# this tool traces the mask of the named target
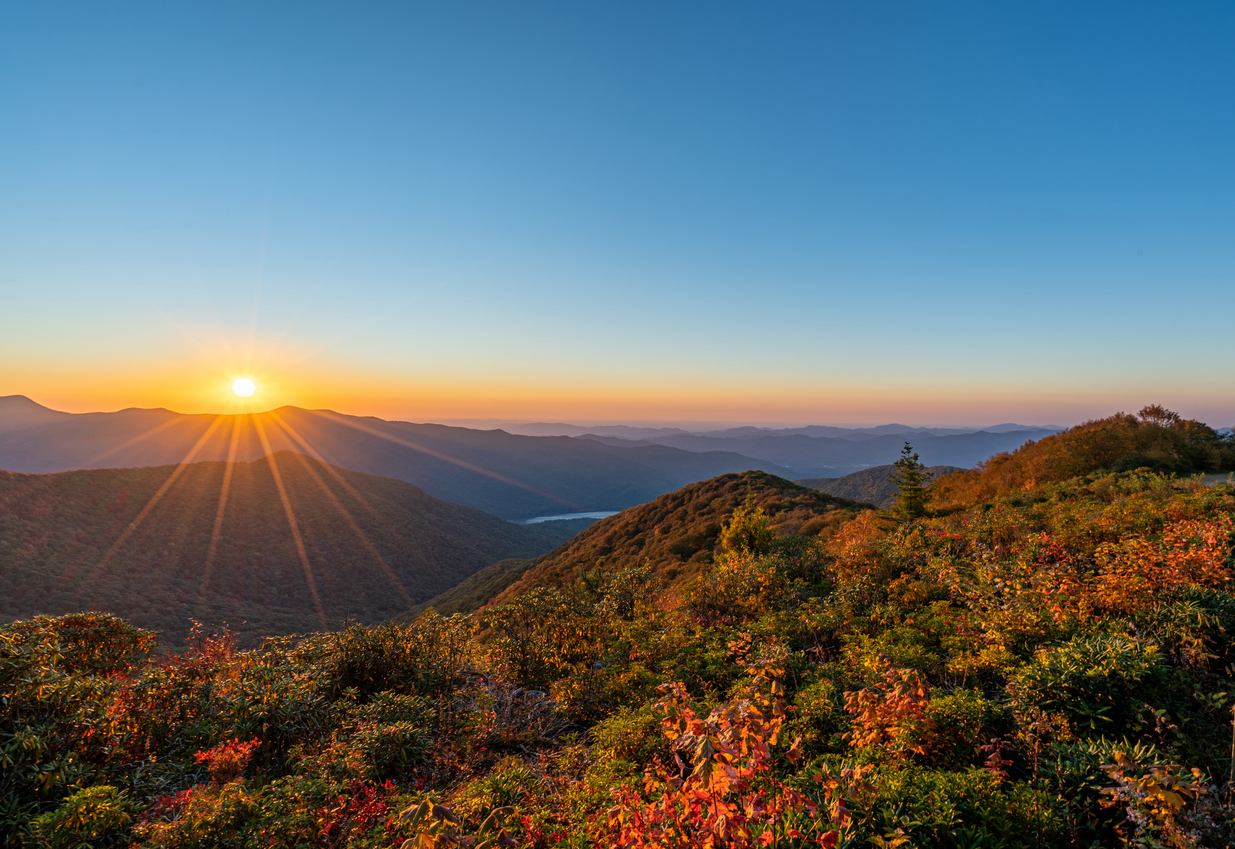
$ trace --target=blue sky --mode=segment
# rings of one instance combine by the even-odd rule
[[[1235,305],[1235,6],[1230,4],[610,3],[291,4],[9,3],[0,16],[0,394],[23,393],[64,410],[159,406],[211,410],[224,379],[242,369],[265,379],[265,400],[416,419],[478,418],[961,423],[1070,422],[1158,401],[1219,426],[1235,423],[1235,366],[1229,329]]]

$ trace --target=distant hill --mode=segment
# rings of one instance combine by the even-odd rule
[[[540,422],[502,425],[507,432],[538,436],[574,436],[591,435],[622,438],[628,440],[650,440],[666,436],[681,434],[719,438],[741,438],[771,436],[804,435],[811,437],[827,436],[862,441],[876,436],[901,435],[910,439],[922,436],[960,435],[982,431],[993,433],[1040,430],[1059,432],[1066,428],[1059,426],[1042,426],[1007,423],[982,427],[917,427],[895,423],[868,427],[848,427],[824,425],[812,425],[793,427],[748,426],[699,428],[634,426],[628,425],[602,425],[584,426],[566,423],[547,423]]]
[[[15,395],[0,397],[0,433],[62,421],[71,418],[72,414],[56,411],[38,404],[25,396]]]
[[[151,466],[194,460],[255,460],[272,451],[295,450],[341,467],[411,482],[437,498],[469,505],[512,521],[546,514],[623,509],[719,474],[754,469],[790,474],[774,463],[742,456],[724,447],[702,454],[659,445],[618,448],[583,439],[518,436],[499,430],[484,431],[430,424],[415,424],[288,407],[260,414],[231,416],[185,415],[161,409],[82,414],[55,413],[21,396],[9,396],[0,407],[0,469],[22,472],[56,472],[75,469]]]
[[[586,437],[614,447],[633,447],[654,444],[692,451],[728,450],[792,470],[792,479],[837,477],[873,466],[886,465],[897,459],[905,442],[909,441],[926,465],[946,465],[970,468],[996,454],[1017,449],[1026,443],[1055,435],[1054,428],[1010,429],[957,433],[910,428],[902,425],[889,425],[836,435],[819,434],[839,429],[816,427],[769,433],[757,428],[740,428],[707,435],[681,433],[650,437],[635,441],[596,435]]]
[[[293,452],[280,452],[265,460],[238,463],[204,462],[186,464],[178,475],[174,466],[91,470],[39,475],[0,472],[0,618],[25,618],[36,614],[94,610],[116,613],[175,642],[184,639],[191,618],[212,622],[246,623],[245,637],[338,627],[346,621],[379,622],[439,593],[499,559],[535,557],[563,543],[583,523],[555,521],[521,527],[465,506],[439,501],[406,482],[335,468]],[[226,486],[227,497],[220,514],[220,496]]]
[[[890,508],[896,501],[897,490],[895,485],[889,481],[889,476],[894,467],[890,464],[870,468],[837,478],[824,478],[806,479],[795,481],[800,485],[839,497],[872,504],[885,509]],[[943,476],[954,472],[963,471],[960,467],[939,465],[926,468],[931,480],[935,480]]]
[[[763,509],[780,537],[826,533],[870,507],[813,490],[763,472],[729,474],[691,485],[647,503],[599,521],[561,547],[535,560],[520,576],[512,566],[504,574],[518,578],[493,598],[497,602],[508,600],[534,586],[560,586],[571,582],[584,570],[610,573],[647,563],[672,582],[691,578],[711,563],[723,524],[751,493]]]

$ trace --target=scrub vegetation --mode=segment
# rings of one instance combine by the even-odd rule
[[[785,520],[805,502],[765,497],[775,481],[748,475],[708,482],[729,508],[717,524],[705,497],[660,503],[635,560],[599,548],[626,537],[599,523],[551,558],[562,568],[529,569],[495,601],[471,614],[424,613],[411,621],[267,640],[259,649],[239,650],[233,634],[196,630],[182,654],[156,655],[153,634],[105,614],[80,614],[18,621],[0,629],[0,829],[12,846],[305,847],[802,847],[1217,847],[1235,840],[1232,776],[1235,486],[1206,486],[1191,474],[1231,467],[1232,445],[1202,425],[1149,409],[1084,425],[932,484],[906,451],[898,503],[888,512],[831,502],[820,517]],[[675,551],[682,521],[709,531],[701,546]]]

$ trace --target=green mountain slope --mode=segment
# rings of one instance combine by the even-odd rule
[[[187,632],[191,619],[240,625],[246,638],[340,626],[345,620],[381,621],[445,590],[494,561],[512,557],[533,557],[557,546],[578,528],[551,523],[519,526],[464,506],[441,501],[404,482],[335,468],[292,452],[279,452],[267,460],[233,464],[210,462],[187,464],[178,475],[171,466],[29,475],[0,472],[0,615],[9,618],[84,610],[112,611],[177,643]],[[222,512],[218,508],[225,487],[227,495]]]
[[[769,517],[778,537],[827,533],[855,516],[865,505],[822,493],[766,473],[753,471],[724,475],[692,485],[595,523],[562,547],[543,556],[492,600],[502,603],[535,586],[562,586],[574,580],[583,570],[610,573],[646,564],[674,584],[690,579],[711,564],[723,524],[750,494]]]

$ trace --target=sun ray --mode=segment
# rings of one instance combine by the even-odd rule
[[[349,494],[360,503],[373,518],[380,523],[387,532],[400,542],[406,544],[407,540],[392,527],[358,490],[353,487],[338,471],[330,459],[322,452],[312,445],[287,422],[275,412],[271,411],[267,415],[281,424],[288,436],[308,455],[322,463],[327,471],[340,485]]]
[[[301,458],[306,470],[336,508],[360,541],[361,545],[369,552],[410,609],[415,603],[410,594],[398,578],[393,569],[371,541],[355,519],[304,455],[297,453],[297,457]],[[294,441],[311,451],[313,450],[306,441],[275,413],[269,414],[276,426],[282,427]],[[344,479],[334,471],[327,463],[325,467],[339,483],[365,507],[371,512],[375,512]],[[319,457],[313,457],[324,463]]]
[[[225,510],[227,503],[239,444],[242,416],[232,416],[232,431],[228,450],[211,537],[209,543],[195,609],[201,609],[219,545]]]
[[[328,627],[324,610],[306,550],[293,509],[282,480],[274,454],[272,450],[259,414],[252,418],[260,441],[266,454],[266,458],[291,531],[306,583],[312,596],[321,627],[324,631]]]
[[[192,461],[223,421],[224,417],[216,416],[214,421],[207,429],[137,515],[124,529],[117,539],[96,563],[85,568],[79,579],[76,570],[67,570],[57,581],[53,590],[53,594],[61,589],[70,581],[76,580],[81,581],[108,565],[120,548],[134,533]]]
[[[439,459],[556,502],[575,511],[585,510],[583,506],[516,480],[407,440],[399,438],[353,421],[331,411],[317,410],[307,412],[394,443],[429,455]]]
[[[288,423],[272,411],[266,414],[282,423],[285,431],[308,455],[321,462],[326,470],[340,485],[349,494],[361,505],[389,536],[401,544],[410,545],[407,539],[385,519],[377,509],[339,473],[332,461],[322,452],[313,446]]]

